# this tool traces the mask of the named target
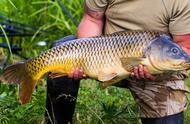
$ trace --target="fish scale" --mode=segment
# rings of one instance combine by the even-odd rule
[[[89,38],[82,38],[66,42],[59,46],[54,47],[48,50],[36,57],[28,60],[25,62],[21,62],[10,66],[5,69],[4,73],[0,76],[0,80],[8,81],[6,82],[10,83],[19,82],[19,96],[22,104],[27,103],[30,99],[33,91],[35,87],[37,81],[45,74],[49,72],[63,76],[68,74],[72,72],[75,68],[81,68],[88,77],[93,78],[105,83],[110,84],[115,83],[129,76],[131,67],[137,64],[142,64],[147,65],[148,69],[154,74],[155,72],[161,73],[160,69],[167,70],[178,70],[188,68],[184,66],[190,65],[190,64],[186,64],[182,65],[183,59],[190,61],[190,57],[188,58],[185,52],[170,40],[165,35],[164,33],[157,31],[127,31],[125,32],[119,32],[107,35]],[[176,56],[168,58],[168,56],[163,56],[167,59],[164,61],[160,61],[160,58],[165,54],[159,54],[162,47],[158,47],[156,46],[161,44],[166,46],[168,50],[169,46],[177,47],[182,52],[183,52],[181,61]],[[154,50],[146,48],[150,47],[155,49]],[[145,55],[148,50],[148,56]],[[154,44],[151,43],[155,40]],[[157,61],[154,60],[157,59]]]

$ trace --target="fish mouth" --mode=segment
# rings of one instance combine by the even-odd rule
[[[174,64],[173,67],[176,68],[181,69],[179,70],[184,69],[190,69],[190,62],[183,62],[185,61],[181,62],[178,64]]]
[[[188,68],[190,68],[190,62],[186,63],[182,63],[183,67]]]

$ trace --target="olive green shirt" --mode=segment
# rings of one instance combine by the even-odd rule
[[[190,33],[190,0],[86,0],[86,4],[91,10],[98,11],[105,11],[106,18],[105,27],[105,33],[112,33],[117,31],[130,30],[137,30],[141,29],[142,30],[146,29],[149,30],[156,30],[160,31],[169,32],[172,34],[179,34],[177,35]]]
[[[106,34],[120,31],[129,30],[156,30],[178,35],[185,34],[190,34],[190,0],[86,0],[86,5],[93,11],[98,11],[105,12],[105,24],[104,33]],[[185,94],[188,90],[183,81],[186,75],[182,73],[179,73],[168,76],[170,80],[156,81],[153,82],[149,81],[144,82],[138,81],[133,81],[129,83],[129,87],[135,99],[140,107],[140,117],[150,117],[152,118],[157,117],[161,117],[178,113],[184,111],[186,107],[186,99]]]

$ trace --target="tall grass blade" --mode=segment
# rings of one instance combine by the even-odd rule
[[[60,0],[57,0],[58,4],[61,8],[64,13],[69,16],[69,17],[75,25],[76,26],[78,26],[78,22],[76,20],[64,6],[61,2]]]
[[[9,4],[10,3],[16,10],[17,8],[11,0],[8,0]]]
[[[104,122],[98,114],[95,113],[97,112],[95,112],[87,105],[85,105],[88,109],[89,110],[99,119],[102,124],[106,124]]]
[[[0,27],[3,33],[6,40],[6,44],[7,43],[10,55],[11,60],[12,58],[12,52],[9,40],[4,29],[3,28],[1,24]]]
[[[50,4],[54,2],[51,1],[34,1],[36,2],[32,2],[32,4]]]
[[[29,16],[31,16],[31,17],[36,15],[44,11],[45,11],[50,8],[54,6],[52,5],[50,5],[50,6],[42,8],[43,9],[40,9]]]

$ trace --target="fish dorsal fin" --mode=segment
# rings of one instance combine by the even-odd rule
[[[133,67],[138,65],[141,64],[143,63],[141,62],[143,62],[145,58],[137,57],[128,57],[126,58],[122,58],[120,59],[123,67],[125,69],[128,71],[131,71]]]
[[[117,75],[117,73],[112,69],[104,69],[100,71],[99,70],[98,76],[98,80],[102,82],[109,81],[116,77]]]

